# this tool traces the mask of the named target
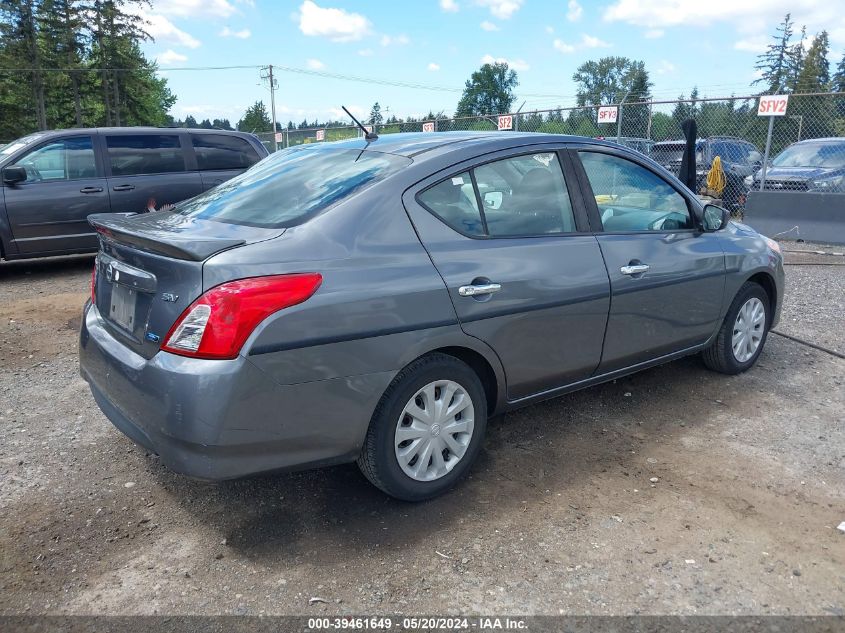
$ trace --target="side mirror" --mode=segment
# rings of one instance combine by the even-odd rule
[[[503,198],[503,193],[499,191],[490,191],[485,193],[483,197],[483,201],[485,209],[490,209],[494,210],[498,209],[502,206]]]
[[[702,216],[702,221],[703,227],[706,232],[714,232],[725,228],[730,220],[730,212],[720,207],[708,203],[704,208]]]
[[[5,184],[14,185],[23,182],[27,180],[27,173],[25,168],[21,166],[12,166],[2,169],[2,179]]]

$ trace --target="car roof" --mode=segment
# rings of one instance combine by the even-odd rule
[[[799,144],[820,143],[818,142],[827,143],[845,143],[845,138],[841,137],[821,137],[823,138],[805,139],[792,144],[794,145]]]
[[[167,133],[200,133],[223,134],[245,136],[255,136],[249,133],[233,130],[211,129],[201,128],[167,127],[137,126],[129,127],[106,127],[84,128],[70,128],[33,132],[33,134],[41,134],[45,138],[67,134],[102,133],[139,134],[147,134],[154,133],[158,134]]]
[[[566,135],[525,132],[471,131],[455,131],[457,132],[413,133],[389,133],[381,135],[376,140],[368,142],[364,138],[352,139],[318,144],[308,144],[308,147],[378,151],[412,158],[436,150],[443,150],[463,148],[471,145],[475,149],[482,150],[488,147],[497,148],[532,144],[569,142],[594,144],[617,148],[617,144],[585,137]]]

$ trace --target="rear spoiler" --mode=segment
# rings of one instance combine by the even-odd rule
[[[239,238],[218,238],[198,237],[194,234],[181,235],[167,226],[166,220],[161,214],[109,213],[88,215],[88,221],[94,228],[102,240],[123,244],[148,252],[172,258],[191,261],[202,261],[219,252],[245,244],[247,240]]]

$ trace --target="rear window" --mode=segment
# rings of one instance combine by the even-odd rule
[[[400,156],[371,151],[312,148],[291,148],[273,154],[242,174],[196,197],[178,205],[174,210],[184,215],[229,223],[270,228],[293,226],[359,192],[411,164],[412,160]]]
[[[106,141],[112,176],[124,176],[148,174],[159,174],[185,171],[185,163],[179,137],[175,135],[123,135],[119,136],[107,136]]]
[[[221,134],[190,134],[197,160],[199,171],[216,170],[227,170],[246,169],[259,161],[258,153],[247,140],[237,136]]]

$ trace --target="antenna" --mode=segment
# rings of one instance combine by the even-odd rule
[[[378,135],[375,133],[367,130],[365,126],[355,117],[351,113],[344,105],[341,106],[344,111],[365,134],[365,141],[370,142],[378,139]]]

